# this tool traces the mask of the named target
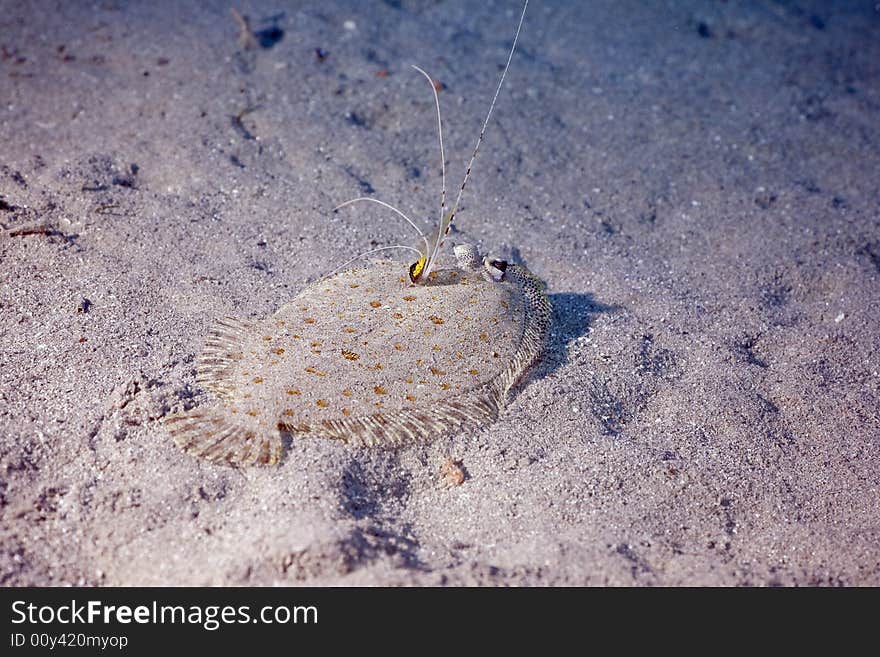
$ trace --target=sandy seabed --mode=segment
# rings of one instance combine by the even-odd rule
[[[880,18],[874,2],[534,2],[452,237],[522,262],[546,281],[556,313],[549,348],[497,424],[399,450],[361,449],[321,440],[293,440],[280,467],[233,470],[182,454],[167,436],[160,418],[208,398],[194,382],[194,360],[215,317],[263,317],[357,252],[409,238],[408,227],[376,206],[332,214],[335,204],[362,194],[380,197],[419,218],[433,216],[440,186],[432,99],[410,62],[422,65],[440,82],[452,186],[458,184],[512,39],[519,3],[409,0],[319,3],[245,2],[236,9],[250,17],[256,47],[244,50],[228,2],[0,2],[0,581],[5,585],[369,584],[373,585],[880,585],[880,313]],[[442,469],[449,458],[460,464],[463,483],[451,486]]]

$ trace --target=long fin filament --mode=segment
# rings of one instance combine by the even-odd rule
[[[526,12],[530,0],[525,0],[509,55],[485,119],[482,125],[477,142],[469,162],[455,202],[448,214],[441,217],[438,237],[427,263],[423,271],[423,276],[429,275],[436,261],[445,238],[449,231],[453,222],[465,188],[471,173],[472,167],[482,142],[489,122],[510,66],[516,48]]]
[[[403,249],[415,252],[422,258],[422,254],[419,249],[406,245],[390,245],[369,250],[359,254],[350,259],[329,273],[319,279],[319,280],[323,280],[332,276],[343,269],[348,265],[357,260],[363,257],[379,252],[396,249]]]
[[[441,171],[442,185],[441,189],[440,220],[442,222],[446,207],[446,196],[447,192],[446,183],[445,158],[442,129],[442,123],[438,91],[433,79],[421,67],[414,65],[410,65],[416,70],[424,76],[428,81],[433,92],[435,103],[437,116],[438,130],[441,164]]]

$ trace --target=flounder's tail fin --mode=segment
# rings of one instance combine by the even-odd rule
[[[171,415],[164,419],[164,424],[177,445],[190,454],[218,463],[240,466],[255,465],[275,465],[279,460],[283,450],[283,443],[277,426],[270,426],[246,415],[232,413],[230,409],[218,406],[201,407]]]

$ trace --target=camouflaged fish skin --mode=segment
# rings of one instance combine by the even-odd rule
[[[228,318],[217,321],[197,362],[197,382],[214,394],[217,402],[166,418],[167,430],[185,451],[212,461],[240,465],[277,463],[282,453],[282,433],[329,438],[368,446],[398,445],[493,422],[505,404],[508,391],[542,352],[550,326],[550,307],[541,282],[522,266],[508,265],[501,281],[490,280],[482,271],[453,268],[436,271],[428,285],[412,286],[397,263],[380,261],[317,281],[266,320],[249,322]]]

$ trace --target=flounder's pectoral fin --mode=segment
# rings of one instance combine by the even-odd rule
[[[265,425],[246,415],[233,414],[221,406],[197,408],[168,416],[164,420],[166,427],[176,444],[188,453],[214,462],[232,465],[275,465],[279,460],[283,450],[283,443],[278,428]]]

